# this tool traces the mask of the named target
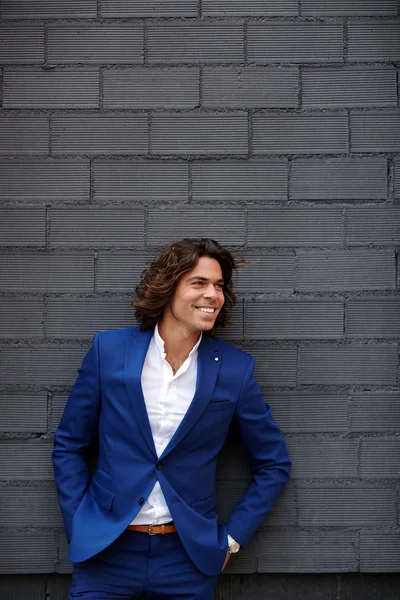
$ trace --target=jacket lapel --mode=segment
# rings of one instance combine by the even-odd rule
[[[221,359],[218,352],[219,348],[218,340],[203,333],[203,338],[200,344],[198,351],[197,373],[195,394],[187,412],[160,458],[162,458],[172,451],[181,441],[187,434],[194,425],[204,411],[212,396],[219,371]]]
[[[126,342],[124,364],[124,379],[127,390],[132,406],[133,411],[141,432],[152,453],[157,456],[154,444],[146,407],[141,384],[141,375],[144,362],[146,356],[150,341],[153,335],[153,329],[142,331],[137,327],[132,329],[132,335],[128,336]]]

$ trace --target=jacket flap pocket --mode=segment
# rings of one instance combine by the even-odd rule
[[[88,490],[89,494],[92,495],[96,502],[105,508],[110,511],[112,507],[114,497],[115,493],[105,488],[96,481],[96,479],[92,479],[90,486]]]
[[[191,505],[198,513],[202,514],[205,514],[212,510],[216,509],[216,495],[214,492],[213,494],[209,496],[204,499],[194,502],[193,501]]]
[[[206,409],[207,411],[218,410],[222,410],[229,409],[233,407],[233,403],[232,402],[228,400],[223,400],[225,401],[210,401],[207,406]]]

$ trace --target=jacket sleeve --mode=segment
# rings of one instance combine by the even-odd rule
[[[97,439],[100,408],[99,361],[99,347],[98,334],[95,334],[91,348],[87,353],[78,372],[78,376],[66,404],[63,415],[55,434],[54,447],[52,456],[55,480],[68,541],[71,536],[72,518],[88,487],[90,476],[88,461],[91,446]]]
[[[235,419],[238,425],[243,446],[249,462],[253,475],[249,486],[232,513],[227,526],[228,533],[243,546],[247,545],[256,530],[265,518],[282,492],[289,477],[291,464],[283,437],[271,414],[271,408],[265,402],[261,391],[253,375],[255,359],[251,357],[244,379],[235,414]]]

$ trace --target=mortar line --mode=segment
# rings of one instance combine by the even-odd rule
[[[344,18],[343,21],[343,63],[346,64],[348,63],[348,18]]]
[[[48,63],[48,37],[47,20],[44,20],[43,25],[43,64],[45,67]],[[0,4],[1,6],[1,1]]]
[[[203,78],[204,74],[203,70],[203,66],[201,65],[199,68],[199,97],[198,108],[203,108]]]
[[[98,272],[97,274],[98,268],[98,251],[94,249],[93,260],[93,293],[97,293],[97,280]]]

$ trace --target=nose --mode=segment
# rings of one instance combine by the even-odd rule
[[[217,292],[214,285],[210,283],[207,287],[204,292],[204,297],[206,298],[210,298],[214,299],[217,298]]]

